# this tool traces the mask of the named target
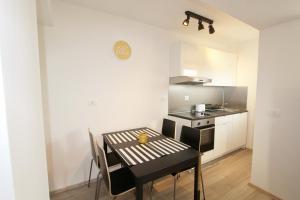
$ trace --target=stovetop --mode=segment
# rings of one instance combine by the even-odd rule
[[[199,113],[194,111],[179,112],[173,113],[169,113],[170,117],[171,116],[177,117],[189,120],[199,120],[204,119],[217,117],[222,116],[229,115],[237,113],[247,112],[247,110],[245,109],[226,109],[224,110],[207,110],[204,112]]]
[[[168,115],[178,117],[191,120],[205,119],[208,118],[213,117],[210,113],[206,112],[197,112],[194,111],[190,112],[185,112],[171,113]]]

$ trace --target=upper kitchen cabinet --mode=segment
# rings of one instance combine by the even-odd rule
[[[189,43],[179,42],[172,45],[171,49],[170,66],[170,77],[179,76],[191,76],[206,77],[212,79],[212,83],[207,84],[205,85],[224,86],[236,86],[237,60],[237,56],[236,54],[219,50],[200,46]]]

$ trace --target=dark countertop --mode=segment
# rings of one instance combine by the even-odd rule
[[[246,112],[249,112],[245,109],[227,109],[223,110],[207,111],[205,111],[205,116],[198,114],[200,113],[190,112],[184,112],[170,113],[167,115],[177,117],[189,120],[194,120],[205,119],[215,117],[217,117],[229,115]]]

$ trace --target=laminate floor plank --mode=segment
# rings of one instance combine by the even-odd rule
[[[206,200],[274,200],[273,197],[255,188],[248,185],[250,180],[251,164],[252,152],[248,150],[242,150],[234,153],[219,160],[208,164],[204,166],[203,171],[206,195]],[[57,193],[51,196],[51,200],[93,200],[94,198],[96,184],[92,183],[90,189],[86,185],[68,191]],[[177,179],[176,195],[176,199],[181,200],[188,200],[193,199],[193,171],[191,172],[186,172],[182,173],[178,181]],[[173,176],[168,176],[155,182],[152,197],[153,200],[169,200],[173,199]],[[134,192],[132,192],[116,199],[120,200],[134,200],[135,198]],[[102,184],[100,195],[100,200],[107,199],[107,191],[103,182]],[[144,185],[144,199],[149,199],[149,192],[148,185]]]

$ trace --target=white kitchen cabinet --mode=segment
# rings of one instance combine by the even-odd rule
[[[212,79],[212,83],[206,84],[208,85],[223,86],[235,86],[236,84],[237,62],[237,55],[232,53],[218,50],[214,49],[206,48],[206,66],[208,66],[209,72],[208,76]]]
[[[247,132],[247,112],[243,112],[245,113],[240,113],[229,115],[218,117],[215,118],[215,139],[214,150],[209,151],[204,153],[202,159],[202,163],[205,163],[220,157],[224,155],[240,148],[244,148],[246,146]],[[181,131],[183,125],[191,127],[191,120],[188,120],[172,116],[168,116],[168,119],[176,121],[176,139],[179,140]]]
[[[215,143],[214,150],[205,153],[202,159],[202,162],[205,163],[215,159],[224,155],[240,148],[241,148],[245,147],[246,143],[247,133],[247,112],[243,113],[240,113],[231,115],[216,117],[215,122]]]
[[[223,122],[219,124],[217,123],[215,127],[215,151],[216,149],[215,156],[217,156],[218,157],[223,155],[227,152],[228,142],[228,136],[232,130],[232,119],[230,115],[229,116],[225,116]],[[217,121],[219,120],[217,119],[216,119]]]
[[[216,132],[219,131],[225,132],[223,133],[226,134],[226,140],[224,140],[225,147],[225,151],[220,151],[220,154],[222,154],[230,152],[242,147],[245,147],[246,143],[247,131],[247,112],[243,113],[239,113],[216,118],[216,121],[224,121],[224,123],[220,125],[216,123]],[[217,135],[220,133],[216,133]]]
[[[171,49],[170,68],[170,77],[179,76],[195,76],[211,78],[213,82],[206,85],[223,86],[233,86],[236,84],[237,62],[237,55],[233,53],[205,47],[199,46],[194,44],[179,42],[172,45]]]
[[[240,113],[238,114],[232,115],[232,125],[233,127],[232,132],[230,136],[231,140],[230,141],[230,145],[231,149],[235,149],[240,147],[243,146],[243,148],[246,144],[247,136],[247,113]]]
[[[232,131],[232,116],[230,115],[226,115],[228,116],[217,117],[215,120],[215,141],[214,150],[207,152],[203,155],[202,162],[205,163],[215,159],[222,156],[228,152],[228,136]]]

